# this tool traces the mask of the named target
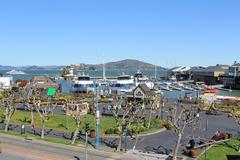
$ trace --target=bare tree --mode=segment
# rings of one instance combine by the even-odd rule
[[[14,100],[15,102],[15,92],[12,90],[4,90],[2,94],[2,98],[1,99],[2,103],[1,103],[2,105],[5,109],[4,116],[5,114],[5,130],[3,131],[8,132],[9,124],[12,117],[16,110],[16,106]]]
[[[23,102],[25,107],[25,111],[26,110],[30,111],[31,115],[31,126],[34,126],[35,122],[34,115],[34,110],[37,102],[36,100],[37,96],[35,91],[34,93],[34,89],[31,87],[29,88],[25,88],[22,95],[24,96]]]
[[[119,141],[117,147],[117,151],[120,151],[122,147],[122,137],[124,133],[125,130],[126,132],[126,127],[130,126],[136,119],[136,117],[140,117],[138,116],[141,110],[141,107],[144,105],[139,106],[137,101],[130,101],[125,97],[119,97],[115,99],[115,103],[112,108],[111,106],[111,111],[116,122],[117,126],[117,133],[119,137]]]
[[[80,101],[82,102],[72,100],[70,103],[68,101],[63,107],[64,112],[65,110],[66,115],[72,116],[74,119],[76,124],[76,128],[73,136],[71,144],[74,144],[78,136],[80,128],[81,118],[82,116],[87,114],[88,113],[89,105],[88,103],[84,102]]]
[[[45,131],[45,123],[48,119],[47,118],[48,114],[51,113],[53,114],[53,111],[57,105],[54,99],[51,98],[53,97],[45,97],[44,92],[42,89],[35,89],[33,94],[33,98],[34,102],[33,101],[34,106],[36,109],[41,119],[42,128],[41,129],[41,139],[44,139]]]
[[[144,106],[144,104],[141,109],[141,112],[140,110],[138,115],[140,116],[136,116],[135,120],[134,121],[137,125],[137,129],[134,134],[135,134],[135,142],[133,148],[134,151],[136,147],[139,139],[139,135],[141,128],[140,130],[141,126],[145,125],[144,124],[144,122],[146,114],[146,110]]]
[[[145,98],[144,97],[143,102],[146,107],[147,109],[147,107],[151,109],[150,110],[148,118],[148,129],[150,126],[152,118],[152,114],[154,110],[158,110],[158,117],[160,120],[160,116],[162,109],[161,105],[162,101],[162,95],[160,93],[156,93],[154,92],[150,94]]]
[[[167,121],[170,125],[176,134],[176,143],[173,152],[173,160],[176,160],[177,158],[178,152],[181,142],[182,137],[185,129],[187,126],[191,126],[192,123],[196,123],[194,122],[199,119],[196,118],[196,114],[194,114],[191,110],[187,109],[184,105],[180,104],[175,104],[175,106],[169,108],[168,113]]]

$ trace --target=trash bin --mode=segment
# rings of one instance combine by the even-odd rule
[[[94,130],[90,130],[90,136],[91,138],[95,138],[96,136],[96,131]]]

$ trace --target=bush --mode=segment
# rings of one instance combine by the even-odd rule
[[[151,121],[150,124],[150,128],[160,128],[164,125],[162,125],[162,121],[163,120],[155,119]]]
[[[144,132],[147,128],[140,124],[141,125],[134,124],[132,125],[131,125],[129,129],[132,134],[141,133],[139,132]]]
[[[170,130],[172,127],[170,123],[166,121],[162,121],[162,125],[168,130]]]
[[[105,130],[105,133],[106,135],[117,134],[119,133],[119,131],[117,127],[113,127],[115,128],[109,128]]]

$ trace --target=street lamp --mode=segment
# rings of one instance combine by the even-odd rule
[[[96,149],[99,149],[100,146],[99,141],[99,128],[100,118],[100,114],[98,104],[98,98],[99,90],[99,86],[96,86],[96,82],[94,81],[95,88],[96,94],[95,100],[96,114]]]

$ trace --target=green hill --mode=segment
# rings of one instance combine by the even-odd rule
[[[106,63],[105,66],[106,70],[143,70],[141,71],[146,70],[155,70],[155,65],[148,63],[137,60],[127,59],[125,60],[124,60],[113,62]],[[99,65],[95,65],[95,66],[97,70],[101,70],[103,69],[102,64],[97,64]],[[158,66],[157,65],[157,70],[164,70],[165,68]]]

